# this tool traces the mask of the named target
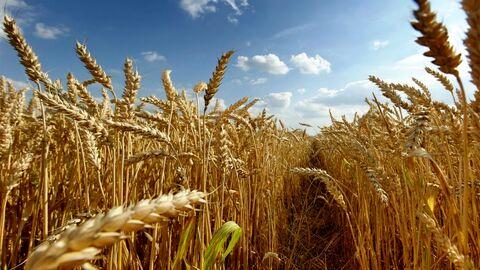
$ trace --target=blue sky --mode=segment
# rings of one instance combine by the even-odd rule
[[[74,52],[75,41],[85,42],[96,59],[113,78],[117,93],[122,91],[123,77],[121,71],[125,57],[133,58],[140,73],[143,77],[141,95],[163,96],[160,75],[165,68],[173,70],[171,76],[178,89],[191,89],[198,81],[207,81],[221,53],[231,49],[236,51],[217,97],[227,105],[245,96],[262,99],[253,111],[257,112],[265,107],[293,128],[300,122],[321,125],[327,123],[329,109],[337,116],[344,114],[351,117],[355,111],[363,112],[367,109],[362,100],[377,90],[365,80],[372,74],[391,81],[408,82],[413,75],[434,89],[433,97],[449,102],[448,94],[438,88],[438,84],[422,70],[429,60],[420,55],[425,50],[413,42],[417,34],[410,26],[411,11],[415,6],[412,0],[348,0],[338,1],[316,0],[173,0],[139,1],[60,1],[0,0],[1,7],[6,6],[7,12],[17,19],[27,39],[39,56],[44,68],[54,78],[64,79],[66,72],[72,72],[83,80],[88,78]],[[461,41],[466,29],[465,17],[456,0],[432,0],[433,7],[449,28],[452,42],[460,52],[465,52]],[[0,42],[0,73],[20,85],[27,80],[13,51],[3,38]],[[465,60],[461,68],[468,82],[468,65]]]

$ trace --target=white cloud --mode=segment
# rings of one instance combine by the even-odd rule
[[[252,79],[251,78],[250,83],[252,85],[257,85],[266,83],[268,79],[263,77],[260,78]]]
[[[162,61],[166,61],[166,57],[154,51],[145,51],[147,52],[142,52],[141,54],[144,58],[145,60],[149,62]]]
[[[397,61],[393,64],[392,69],[399,70],[422,70],[427,66],[431,66],[429,58],[424,56],[421,52],[416,54],[410,55],[401,59]]]
[[[242,80],[237,78],[238,79],[234,79],[231,81],[235,84],[241,85],[242,84]]]
[[[236,2],[236,0],[224,0],[225,2],[231,6],[231,7],[235,12],[235,13],[239,15],[243,13],[242,12],[240,8],[238,6]],[[241,6],[248,6],[248,0],[241,0],[240,3]]]
[[[280,60],[278,56],[274,54],[270,54],[266,55],[256,55],[251,58],[244,56],[240,56],[237,58],[237,62],[236,66],[245,71],[249,70],[251,68],[256,68],[265,72],[276,75],[283,75],[288,73],[290,69],[288,67],[284,62]]]
[[[311,119],[316,118],[327,117],[329,109],[334,110],[341,115],[342,113],[352,115],[357,110],[365,111],[366,105],[364,101],[365,97],[371,97],[371,92],[376,92],[378,97],[380,97],[376,88],[372,83],[366,80],[361,80],[348,83],[341,89],[337,89],[319,88],[316,94],[310,97],[305,98],[295,103],[294,107],[299,116],[303,118],[307,118]]]
[[[199,17],[204,14],[209,13],[214,13],[217,9],[216,5],[220,2],[222,2],[226,4],[232,9],[234,13],[229,15],[227,18],[229,22],[237,24],[238,20],[237,16],[239,16],[243,13],[243,9],[249,5],[248,0],[180,0],[180,7],[188,13],[194,19]]]
[[[268,79],[263,77],[255,78],[251,78],[247,76],[244,76],[242,79],[238,78],[232,80],[232,83],[236,84],[241,85],[244,83],[247,83],[251,85],[257,85],[266,83],[268,80]]]
[[[305,88],[300,88],[295,91],[301,94],[296,96],[296,100],[291,91],[270,93],[263,98],[251,111],[253,113],[261,112],[265,107],[269,113],[273,113],[289,127],[298,127],[300,122],[311,124],[313,126],[330,124],[330,120],[329,111],[337,118],[344,115],[350,120],[356,113],[363,114],[368,110],[368,106],[364,101],[365,97],[371,97],[371,93],[374,91],[378,98],[382,100],[381,95],[371,82],[365,80],[349,82],[343,87],[338,89],[320,88],[307,96],[311,91],[307,92]]]
[[[374,50],[378,50],[383,48],[389,45],[389,41],[387,40],[374,40],[372,43],[373,48]]]
[[[331,64],[326,60],[319,55],[318,54],[313,57],[310,57],[304,52],[297,55],[292,55],[291,60],[292,64],[299,69],[301,73],[306,74],[320,74],[321,72],[326,73],[331,73]]]
[[[237,62],[236,66],[244,71],[248,71],[250,69],[249,62],[249,58],[245,56],[238,56],[237,58]]]
[[[316,93],[319,93],[310,99],[314,102],[332,106],[341,105],[355,105],[364,104],[364,97],[371,97],[372,92],[376,91],[374,84],[367,80],[360,80],[347,83],[343,88],[337,89],[319,88]]]
[[[302,100],[295,104],[295,110],[299,113],[300,119],[306,119],[315,120],[320,124],[327,124],[329,121],[329,112],[332,112],[332,115],[337,118],[344,115],[348,118],[352,118],[356,114],[362,114],[368,111],[368,104],[363,104],[347,105],[329,106],[319,103],[310,102],[306,100]]]
[[[425,72],[425,67],[430,67],[436,69],[430,62],[432,59],[424,56],[421,52],[419,53],[413,54],[402,58],[391,65],[383,68],[377,76],[389,82],[402,83],[406,83],[411,84],[412,82],[411,78],[414,77],[420,80],[430,88],[437,84],[436,79],[432,76]],[[433,91],[433,95],[435,96],[437,91]],[[439,91],[443,93],[445,91]],[[444,95],[447,97],[449,95]]]
[[[313,102],[309,99],[305,99],[305,100],[298,101],[295,105],[296,110],[302,118],[309,118],[307,119],[322,117],[328,116],[328,106],[325,105],[320,103]]]
[[[274,109],[284,109],[290,106],[291,102],[292,94],[291,92],[276,92],[272,93],[269,93],[265,98],[265,103],[266,101],[268,107]]]
[[[260,98],[256,98],[258,99],[257,103],[254,104],[248,111],[253,115],[257,115],[263,111],[265,108],[268,111],[267,105],[265,101]],[[253,99],[254,98],[250,99],[253,100]]]
[[[233,24],[238,24],[239,21],[238,18],[233,15],[229,15],[227,18],[228,21]]]
[[[56,39],[60,36],[62,36],[66,34],[69,30],[68,28],[62,27],[48,26],[43,23],[36,23],[35,26],[35,35],[43,39]]]
[[[181,0],[180,3],[180,7],[189,13],[193,18],[197,18],[198,17],[202,14],[210,12],[215,12],[216,10],[215,6],[210,3],[215,2],[211,0]]]
[[[336,90],[325,88],[320,88],[316,91],[323,96],[328,97],[333,97],[337,95],[339,91],[342,91],[340,90]],[[347,85],[348,87],[348,84]]]

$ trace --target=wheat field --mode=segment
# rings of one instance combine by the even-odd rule
[[[437,17],[428,0],[417,0],[411,25],[420,34],[416,42],[429,50],[424,54],[437,67],[424,69],[451,95],[451,103],[436,102],[425,84],[413,77],[411,84],[392,83],[371,75],[369,79],[384,96],[367,98],[368,112],[352,119],[331,117],[331,123],[312,136],[302,130],[289,128],[280,120],[264,111],[255,116],[250,110],[259,100],[246,97],[222,109],[216,97],[234,51],[228,51],[220,56],[208,82],[198,82],[191,93],[177,90],[169,70],[163,71],[162,78],[165,99],[152,96],[140,97],[142,79],[132,59],[124,60],[124,89],[114,89],[111,79],[84,43],[76,43],[75,52],[91,77],[82,81],[69,72],[63,80],[51,79],[12,17],[4,16],[3,28],[31,83],[28,88],[17,89],[3,76],[0,80],[0,269],[479,269],[480,259],[480,0],[465,0],[461,2],[468,19],[469,28],[465,42],[475,96],[469,99],[458,68],[463,58],[450,43],[447,28]],[[89,89],[101,87],[103,100],[97,100]]]

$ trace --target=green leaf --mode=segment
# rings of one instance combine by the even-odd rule
[[[216,231],[211,240],[204,255],[204,262],[202,266],[202,270],[208,270],[212,269],[214,265],[219,254],[221,253],[221,260],[222,264],[225,259],[233,250],[235,246],[239,240],[242,234],[242,229],[233,221],[229,221],[224,224]],[[229,239],[230,236],[230,240],[226,249],[223,251],[225,242]]]
[[[194,231],[195,225],[194,227],[195,222],[195,218],[192,218],[187,226],[187,227],[183,232],[180,239],[178,248],[177,253],[175,257],[172,269],[177,269],[185,258],[186,252],[189,246],[188,244],[193,234],[191,233]]]

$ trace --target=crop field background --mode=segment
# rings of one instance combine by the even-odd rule
[[[222,89],[222,81],[235,51],[227,51],[220,55],[210,77],[194,86],[191,93],[177,89],[168,69],[162,72],[164,98],[138,95],[143,81],[132,59],[125,59],[123,69],[123,88],[115,89],[110,76],[83,42],[77,42],[74,51],[90,76],[82,81],[70,72],[61,81],[50,78],[13,16],[7,15],[2,19],[5,38],[16,53],[31,84],[20,89],[3,76],[0,81],[0,269],[479,269],[480,262],[480,0],[461,0],[469,27],[464,41],[472,82],[467,84],[459,70],[461,56],[450,43],[447,28],[437,17],[428,0],[416,0],[411,26],[420,34],[415,43],[428,49],[424,55],[434,64],[423,71],[437,81],[451,97],[450,103],[434,100],[427,85],[414,77],[411,84],[389,82],[375,76],[368,77],[384,96],[372,95],[365,99],[369,111],[351,118],[330,116],[332,120],[316,134],[289,127],[266,110],[254,114],[251,110],[259,100],[246,97],[223,108],[215,97]],[[101,87],[102,99],[95,98],[91,89]],[[467,95],[467,85],[475,88],[473,98]]]

